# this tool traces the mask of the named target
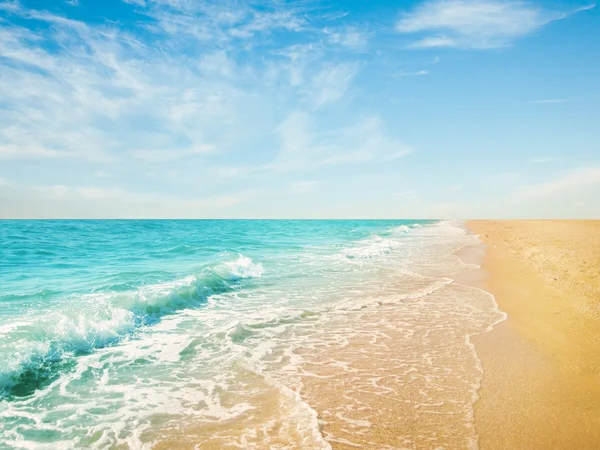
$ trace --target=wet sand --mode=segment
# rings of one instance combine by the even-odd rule
[[[408,260],[414,254],[413,265],[399,271],[396,263],[378,266],[377,270],[344,293],[344,300],[328,315],[313,313],[296,322],[278,337],[278,344],[261,357],[261,373],[241,373],[242,388],[236,394],[237,400],[245,392],[269,392],[263,397],[246,400],[260,411],[249,418],[217,424],[212,429],[204,424],[193,425],[176,433],[169,429],[154,448],[199,448],[203,449],[264,448],[286,448],[351,450],[356,448],[377,450],[422,449],[477,449],[477,433],[474,425],[473,406],[482,377],[482,371],[471,339],[505,318],[495,307],[493,297],[474,285],[483,272],[478,268],[486,248],[472,237],[462,235],[462,229],[450,227],[444,245],[419,241],[413,244],[408,239],[403,247]],[[326,443],[317,439],[307,440],[308,423],[287,418],[298,408],[286,407],[289,396],[277,394],[277,386],[283,386],[314,413],[314,429]],[[464,250],[452,256],[453,248],[466,243]],[[261,386],[263,373],[270,386]]]
[[[297,392],[318,417],[320,435],[335,449],[534,449],[600,449],[600,290],[598,269],[600,265],[600,221],[596,222],[468,222],[468,227],[486,243],[464,246],[445,262],[449,272],[436,275],[456,281],[426,295],[402,298],[403,294],[417,292],[433,280],[375,277],[358,292],[379,292],[370,307],[353,307],[333,316],[315,330],[312,316],[290,328],[290,332],[263,362],[272,380]],[[257,401],[265,411],[250,428],[258,430],[251,440],[285,447],[294,430],[286,429],[278,406],[285,398],[272,389],[263,401]],[[231,434],[243,434],[249,423],[243,422],[239,431],[226,424],[223,436],[216,436],[206,427],[180,431],[154,448],[238,448],[223,444],[231,441]],[[503,315],[490,310],[491,297],[473,286],[491,292],[508,319],[497,324]],[[316,442],[305,443],[289,448],[321,448]],[[306,430],[306,423],[297,423],[298,430]],[[292,342],[303,342],[291,352]],[[299,358],[300,365],[290,364]]]
[[[496,326],[493,331],[472,338],[483,366],[484,377],[475,408],[475,423],[481,449],[600,449],[600,221],[469,221],[466,225],[488,245],[482,271],[470,274],[471,282],[493,293],[501,310],[508,313],[508,320]]]

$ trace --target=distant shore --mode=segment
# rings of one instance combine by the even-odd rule
[[[492,332],[472,337],[485,373],[475,410],[475,423],[481,449],[600,449],[600,221],[468,221],[467,226],[472,232],[478,234],[487,247],[482,270],[475,283],[493,294],[501,310],[508,313],[508,319],[495,327]]]

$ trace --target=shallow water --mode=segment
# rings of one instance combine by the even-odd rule
[[[0,448],[331,448],[476,448],[472,408],[482,371],[468,336],[485,331],[502,317],[489,293],[453,283],[448,274],[472,268],[453,255],[454,249],[478,242],[457,223],[423,221],[0,221],[0,421]]]

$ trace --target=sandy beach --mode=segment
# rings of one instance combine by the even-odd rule
[[[485,373],[475,410],[475,422],[481,449],[600,449],[600,221],[470,221],[466,224],[487,246],[483,267],[475,281],[495,296],[501,310],[508,314],[508,319],[495,327],[492,332],[473,337]]]

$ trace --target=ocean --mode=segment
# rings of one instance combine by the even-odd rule
[[[196,448],[200,449],[477,448],[477,438],[473,423],[473,405],[483,373],[469,337],[486,331],[503,318],[490,293],[452,281],[452,274],[476,268],[454,255],[455,249],[480,243],[459,222],[404,220],[105,220],[4,221],[0,223],[0,449],[95,449]]]

